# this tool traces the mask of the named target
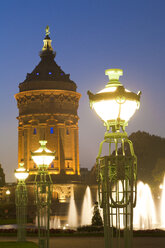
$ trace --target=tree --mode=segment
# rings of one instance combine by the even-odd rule
[[[100,214],[98,206],[98,202],[95,202],[93,214],[92,221],[92,226],[103,226],[103,222]]]
[[[153,178],[156,184],[160,185],[163,181],[163,179],[165,175],[165,158],[159,158],[157,161],[156,165],[155,166],[155,167],[152,172]]]
[[[2,167],[0,163],[0,187],[3,187],[5,184],[5,175]]]
[[[136,156],[137,156],[138,179],[139,180],[149,184],[149,185],[153,185],[154,188],[155,181],[154,177],[159,177],[159,171],[158,167],[157,170],[155,167],[159,159],[165,159],[165,138],[164,138],[144,132],[139,131],[135,133],[132,133],[129,137],[129,138],[133,143],[134,148]],[[129,154],[129,149],[127,144],[125,148],[126,150],[126,154]]]

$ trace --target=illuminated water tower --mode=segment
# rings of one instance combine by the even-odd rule
[[[54,59],[56,54],[51,45],[51,40],[49,36],[49,26],[46,29],[46,35],[43,41],[44,43],[42,50],[40,53],[41,60],[31,73],[28,73],[25,80],[19,84],[19,92],[15,96],[19,111],[18,122],[19,120],[18,129],[18,162],[24,159],[25,168],[29,170],[29,178],[33,175],[37,173],[37,166],[31,158],[31,153],[37,149],[39,140],[47,140],[47,145],[50,150],[56,150],[56,157],[50,165],[48,170],[51,175],[80,175],[79,163],[79,159],[78,116],[77,111],[81,94],[76,92],[77,85],[70,79],[70,75],[65,73],[56,63]]]

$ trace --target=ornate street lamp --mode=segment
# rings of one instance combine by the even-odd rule
[[[6,202],[9,203],[10,201],[10,195],[11,193],[9,189],[7,190],[6,191]]]
[[[134,151],[132,142],[128,138],[127,134],[125,131],[125,126],[127,126],[128,122],[140,105],[140,98],[141,92],[135,93],[131,92],[123,87],[123,86],[119,81],[119,77],[123,75],[123,71],[120,69],[109,69],[104,72],[109,76],[109,81],[105,88],[94,95],[89,90],[88,92],[90,103],[90,107],[94,109],[103,122],[107,129],[104,136],[104,140],[100,144],[99,152],[96,160],[97,164],[99,195],[99,201],[100,205],[103,209],[104,221],[104,226],[105,248],[113,248],[117,243],[117,247],[120,247],[120,236],[124,235],[124,247],[128,248],[132,247],[133,214],[133,209],[136,204],[136,191],[137,159]],[[108,144],[109,151],[107,156],[102,156],[103,143]],[[125,152],[127,147],[127,153]]]
[[[39,142],[41,146],[38,150],[34,151],[36,152],[31,152],[31,155],[33,160],[38,167],[38,171],[36,176],[35,178],[36,186],[35,190],[36,194],[37,212],[38,222],[38,226],[39,246],[41,248],[49,248],[49,230],[50,210],[51,197],[52,189],[52,182],[50,174],[48,172],[48,168],[49,166],[55,158],[55,152],[52,152],[46,148],[46,145],[47,141],[43,140]]]
[[[26,212],[27,204],[27,189],[25,181],[27,178],[29,174],[29,173],[24,167],[24,163],[20,162],[22,163],[19,163],[19,168],[15,170],[15,177],[17,178],[18,182],[16,189],[16,193],[15,198],[16,205],[17,223],[17,240],[21,242],[26,240],[26,232],[27,214],[27,210]]]

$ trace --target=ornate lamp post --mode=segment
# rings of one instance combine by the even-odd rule
[[[11,193],[9,189],[6,191],[6,201],[9,202],[10,200],[10,195]]]
[[[17,224],[18,226],[17,233],[17,237],[18,241],[25,241],[26,239],[26,231],[27,215],[26,211],[27,203],[27,190],[25,182],[29,174],[29,173],[24,167],[24,163],[19,163],[19,168],[15,170],[15,175],[18,181],[18,183],[16,189],[16,196],[15,200],[16,204]]]
[[[49,228],[50,212],[50,208],[52,187],[52,182],[50,174],[48,172],[48,167],[54,159],[55,157],[55,152],[52,152],[46,148],[46,145],[47,141],[43,140],[39,142],[41,146],[38,150],[34,151],[36,152],[31,152],[31,155],[33,160],[36,164],[38,166],[38,170],[37,174],[35,178],[36,186],[35,190],[36,194],[37,212],[38,222],[38,226],[39,246],[41,248],[49,248]]]
[[[125,131],[125,126],[127,126],[128,122],[140,105],[140,98],[141,92],[135,93],[131,92],[124,88],[122,84],[119,82],[119,78],[124,72],[120,69],[109,69],[104,72],[109,76],[109,81],[103,90],[93,95],[89,90],[88,92],[90,103],[90,107],[94,109],[103,122],[107,129],[104,136],[104,140],[100,144],[99,152],[96,160],[97,164],[98,176],[99,198],[99,203],[103,209],[104,221],[105,248],[114,247],[116,243],[119,248],[121,239],[120,240],[121,233],[123,233],[124,239],[124,247],[128,248],[132,247],[133,214],[133,208],[136,204],[136,185],[137,163],[137,159],[134,151],[132,142],[128,138],[127,134]],[[102,156],[102,152],[103,144],[107,144],[109,149],[108,156]],[[127,147],[129,152],[125,153]]]

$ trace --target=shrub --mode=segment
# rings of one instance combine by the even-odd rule
[[[98,206],[98,202],[95,202],[93,214],[92,221],[92,226],[103,226],[103,222],[100,214]]]

